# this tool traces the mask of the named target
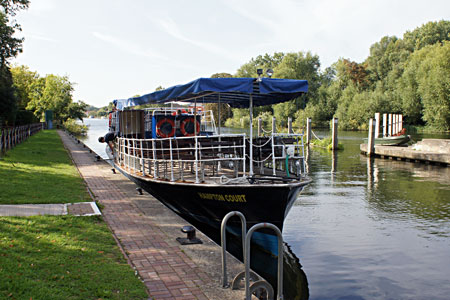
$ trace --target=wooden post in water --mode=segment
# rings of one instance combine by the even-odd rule
[[[258,119],[258,130],[257,134],[259,138],[260,137],[262,136],[262,120],[260,116]]]
[[[276,133],[276,119],[274,116],[272,119],[272,133]]]
[[[386,137],[387,135],[387,114],[385,114],[387,113],[383,114],[383,133],[382,137]]]
[[[291,134],[293,133],[292,124],[292,118],[289,117],[288,120],[288,133]]]
[[[375,126],[374,121],[375,120],[371,119],[369,121],[369,131],[368,140],[367,151],[367,155],[370,156],[373,154],[374,154],[375,138]]]
[[[332,151],[337,150],[338,146],[338,118],[333,118],[332,131]]]
[[[311,119],[309,118],[307,118],[306,127],[307,127],[306,132],[306,144],[309,145],[311,140]]]
[[[378,138],[379,136],[380,120],[380,113],[375,113],[375,138]]]

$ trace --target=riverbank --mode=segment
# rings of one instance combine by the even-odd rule
[[[68,215],[58,216],[0,217],[0,276],[2,283],[0,287],[0,298],[6,299],[146,299],[148,295],[144,286],[124,258],[105,222],[99,217],[78,217]],[[0,204],[25,203],[67,203],[91,200],[84,184],[66,152],[56,131],[49,130],[38,133],[6,154],[0,162]]]

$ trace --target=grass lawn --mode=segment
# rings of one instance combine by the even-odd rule
[[[34,135],[26,141],[9,151],[0,160],[0,204],[22,204],[71,203],[76,202],[91,201],[90,197],[83,180],[80,177],[76,168],[67,153],[58,134],[55,130],[45,130]]]
[[[130,299],[148,299],[145,288],[123,257],[105,223],[98,217],[48,216],[22,218],[16,217],[0,217],[0,299]]]
[[[99,217],[49,216],[37,216],[33,217],[0,217],[0,299],[81,299],[148,299],[144,284],[135,276],[134,271],[126,262],[105,222]],[[91,201],[85,185],[63,146],[59,136],[56,131],[49,130],[38,133],[7,153],[0,161],[0,204],[56,203]]]

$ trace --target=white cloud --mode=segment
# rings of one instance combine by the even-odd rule
[[[166,59],[168,58],[154,51],[149,50],[145,50],[139,45],[133,42],[128,41],[110,35],[97,32],[91,32],[95,37],[105,42],[109,43],[113,45],[119,49],[135,55],[141,56],[153,59]]]
[[[219,55],[232,61],[236,61],[239,60],[239,56],[236,55],[229,51],[231,49],[225,49],[219,46],[217,46],[211,43],[205,42],[190,38],[185,35],[180,31],[179,27],[175,21],[171,17],[167,17],[163,19],[153,19],[154,22],[164,31],[171,36],[183,42],[188,43],[211,53]]]

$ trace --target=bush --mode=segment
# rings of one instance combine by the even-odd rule
[[[83,124],[79,124],[73,119],[69,119],[63,123],[63,128],[75,135],[86,135],[89,127]]]
[[[25,125],[29,124],[38,123],[39,121],[39,120],[34,114],[32,111],[25,110],[21,110],[17,112],[16,117],[15,123],[17,126],[21,125]]]
[[[321,140],[317,139],[312,140],[311,143],[314,146],[318,147],[325,148],[328,150],[332,150],[332,138],[330,137],[326,137]],[[343,150],[344,148],[343,144],[339,143],[338,144],[337,150]]]

